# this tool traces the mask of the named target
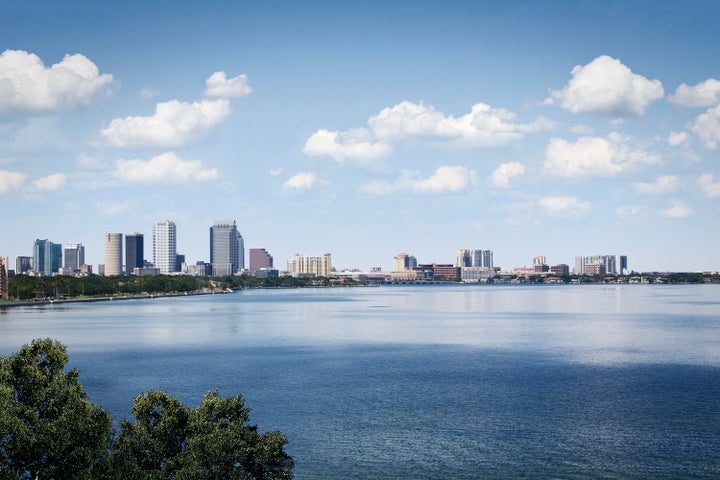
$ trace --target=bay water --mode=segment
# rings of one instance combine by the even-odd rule
[[[230,294],[0,308],[0,354],[9,355],[34,338],[52,337],[63,342],[91,400],[109,410],[116,422],[129,417],[134,395],[151,389],[164,390],[195,406],[205,392],[219,388],[222,395],[242,393],[260,430],[281,430],[289,440],[287,449],[296,461],[295,474],[297,479],[632,478],[720,478],[720,285],[575,285],[545,286],[487,285],[430,285],[242,291]]]

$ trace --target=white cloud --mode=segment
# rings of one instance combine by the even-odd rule
[[[62,61],[47,68],[37,55],[18,50],[5,50],[0,56],[0,114],[17,110],[28,110],[33,111],[66,109],[89,104],[92,98],[105,86],[112,82],[112,75],[106,74],[100,75],[97,66],[82,54],[66,55]]]
[[[359,158],[360,159],[371,159],[380,157],[385,155],[392,151],[392,146],[386,143],[369,141],[365,139],[369,136],[361,129],[342,132],[330,131],[322,129],[314,133],[307,141],[303,149],[304,153],[309,156],[320,156],[325,155],[329,156],[338,162],[342,162],[347,159]]]
[[[310,156],[327,155],[339,162],[348,159],[376,158],[390,153],[395,142],[413,138],[453,141],[466,146],[491,146],[504,145],[520,139],[527,133],[554,128],[554,123],[541,117],[529,124],[516,123],[515,115],[506,109],[494,109],[485,104],[474,104],[470,112],[459,117],[450,116],[436,110],[431,106],[406,101],[384,109],[369,119],[367,128],[350,129],[342,132],[322,129],[314,133],[308,140],[303,151]]]
[[[694,215],[694,211],[680,202],[675,201],[677,202],[673,202],[672,206],[666,209],[661,212],[662,216],[670,218],[684,218],[689,216]]]
[[[157,104],[155,112],[152,116],[146,117],[138,116],[113,119],[107,128],[101,130],[101,134],[113,145],[121,147],[133,147],[172,148],[184,146],[199,137],[226,118],[230,112],[230,105],[228,99],[219,99],[188,103],[181,102],[174,100]]]
[[[720,139],[720,105],[713,108],[709,108],[706,113],[699,115],[690,126],[691,130],[695,132],[705,143],[708,148],[715,149]]]
[[[315,174],[311,172],[301,172],[288,179],[283,185],[283,190],[293,190],[298,191],[311,189],[315,185],[317,178]]]
[[[685,132],[671,132],[668,137],[667,142],[672,146],[677,146],[687,141],[689,135]]]
[[[579,124],[577,125],[576,125],[571,128],[571,132],[577,135],[582,136],[592,136],[594,133],[594,129],[591,127],[583,124]]]
[[[60,189],[66,182],[67,178],[65,174],[60,173],[56,173],[45,177],[40,178],[36,180],[30,185],[29,190],[32,192],[45,192],[54,191]]]
[[[720,182],[715,184],[712,174],[702,174],[698,179],[698,183],[706,196],[709,198],[714,198],[720,196]]]
[[[652,195],[655,194],[662,194],[671,192],[677,189],[679,182],[678,176],[666,175],[664,176],[659,176],[655,182],[649,183],[642,182],[634,183],[633,187],[636,193]]]
[[[660,80],[650,80],[633,72],[618,60],[606,55],[596,58],[585,66],[577,65],[571,71],[572,77],[562,90],[551,91],[550,96],[544,103],[549,104],[559,103],[562,107],[573,113],[593,113],[604,114],[620,117],[638,117],[644,115],[646,108],[652,103],[663,97],[664,93]]]
[[[19,190],[22,186],[25,180],[26,176],[24,173],[13,171],[0,170],[0,195],[3,195]]]
[[[616,217],[623,219],[642,219],[648,217],[648,211],[647,207],[641,206],[621,206],[616,211]]]
[[[438,193],[456,193],[467,189],[475,180],[476,176],[475,172],[463,166],[441,166],[429,177],[423,179],[418,172],[410,171],[405,171],[392,183],[376,181],[367,184],[361,187],[362,192],[373,195],[384,195],[399,192]]]
[[[271,169],[269,172],[270,176],[278,176],[282,174],[284,170],[282,167],[278,167],[280,168]]]
[[[187,184],[211,181],[217,179],[218,173],[216,169],[207,167],[200,161],[183,160],[171,152],[166,152],[147,161],[139,160],[118,160],[113,175],[117,178],[125,181],[152,184]]]
[[[672,103],[685,106],[702,107],[710,107],[720,104],[720,81],[711,78],[691,86],[683,83],[676,89],[675,93],[669,96],[668,100]]]
[[[206,86],[205,95],[209,97],[218,97],[222,98],[239,97],[245,96],[252,92],[247,81],[247,75],[242,74],[228,79],[224,71],[219,71],[213,73],[206,81]]]
[[[579,218],[584,212],[590,208],[591,204],[588,202],[579,201],[575,196],[547,196],[539,199],[539,206],[548,216],[555,216],[575,218]]]
[[[507,187],[511,178],[520,175],[524,174],[525,170],[524,166],[518,162],[508,162],[502,164],[495,169],[491,175],[491,179],[490,180],[492,185],[498,187]]]
[[[659,157],[640,150],[633,150],[628,145],[627,139],[618,133],[611,133],[607,138],[597,137],[581,137],[574,143],[558,138],[551,139],[546,149],[545,169],[551,174],[561,176],[572,177],[588,175],[614,175],[644,164],[655,164],[659,162]]]

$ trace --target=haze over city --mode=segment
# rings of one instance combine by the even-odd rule
[[[0,21],[0,148],[1,256],[31,255],[34,239],[85,244],[87,264],[103,264],[103,234],[110,232],[142,232],[150,239],[154,222],[169,219],[177,224],[177,248],[190,263],[209,260],[208,230],[215,219],[235,219],[247,248],[265,247],[281,266],[296,253],[318,256],[331,251],[335,268],[391,269],[394,255],[406,251],[424,262],[454,263],[458,248],[494,250],[495,264],[511,270],[542,254],[552,264],[571,263],[576,255],[628,255],[633,271],[720,270],[720,163],[720,71],[715,60],[720,3],[712,2],[522,2],[260,2],[40,2],[6,3]]]

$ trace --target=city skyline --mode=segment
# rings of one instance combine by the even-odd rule
[[[247,245],[265,247],[280,265],[297,253],[331,252],[336,267],[391,270],[394,256],[405,250],[423,261],[453,263],[456,250],[467,245],[493,249],[495,264],[508,268],[532,264],[534,256],[545,255],[551,264],[573,264],[575,256],[610,253],[628,256],[635,271],[719,271],[720,165],[716,162],[720,140],[720,73],[712,60],[720,5],[709,1],[678,3],[600,1],[580,2],[366,2],[356,5],[314,1],[276,4],[140,2],[60,4],[42,1],[5,5],[0,40],[0,220],[6,227],[0,243],[0,257],[33,256],[33,240],[45,238],[61,244],[82,242],[88,265],[104,264],[104,234],[139,230],[148,236],[157,219],[173,219],[179,232],[176,247],[190,263],[209,260],[207,228],[217,218],[235,218]]]

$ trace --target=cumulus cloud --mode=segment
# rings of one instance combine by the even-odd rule
[[[82,105],[87,105],[96,94],[112,81],[112,75],[99,73],[97,66],[82,54],[67,55],[58,63],[46,68],[43,62],[37,55],[18,50],[5,50],[0,56],[0,114],[18,110],[38,111],[67,109]]]
[[[720,105],[713,108],[709,108],[706,113],[699,115],[690,126],[691,130],[697,134],[705,143],[708,148],[715,149],[720,139]]]
[[[158,103],[154,114],[148,117],[136,116],[114,119],[107,128],[101,130],[101,134],[114,146],[127,147],[177,148],[187,144],[199,137],[226,118],[230,112],[230,105],[228,99],[219,99],[188,103],[180,102],[176,100]]]
[[[224,98],[245,96],[252,92],[247,81],[247,75],[242,74],[228,79],[224,71],[219,71],[213,73],[206,81],[206,86],[205,95],[209,97],[217,97]]]
[[[655,182],[646,183],[642,182],[634,183],[633,187],[636,193],[652,195],[655,194],[662,194],[671,192],[677,189],[679,182],[678,176],[666,175],[664,176],[659,176]]]
[[[22,186],[25,180],[26,176],[24,173],[13,171],[0,170],[0,195],[4,195],[19,190]]]
[[[675,93],[669,96],[668,100],[672,103],[685,106],[700,107],[710,107],[720,104],[720,81],[711,78],[691,86],[683,83],[676,89]]]
[[[588,202],[579,201],[575,196],[547,196],[539,199],[539,206],[547,215],[574,218],[579,218],[584,212],[590,208],[591,204]]]
[[[29,188],[30,192],[48,192],[57,190],[61,188],[66,182],[67,178],[65,174],[59,173],[55,173],[38,179],[32,182]]]
[[[694,211],[682,203],[677,201],[673,202],[672,206],[664,210],[662,210],[661,215],[668,218],[674,218],[678,219],[681,218],[685,218],[689,216],[694,215]]]
[[[272,176],[278,176],[282,174],[284,170],[282,167],[278,167],[280,168],[271,169],[268,173]]]
[[[667,142],[672,146],[677,146],[687,141],[689,135],[685,132],[671,132],[668,137]]]
[[[518,162],[508,162],[500,165],[492,172],[490,180],[492,185],[498,187],[507,187],[511,178],[520,175],[524,174],[525,170],[524,166]]]
[[[362,192],[372,195],[383,195],[400,192],[435,193],[456,193],[467,189],[475,180],[476,176],[475,172],[463,166],[441,166],[429,177],[423,179],[418,172],[410,171],[405,171],[392,183],[376,181],[369,183],[360,188]]]
[[[572,77],[562,90],[552,90],[545,104],[557,104],[573,113],[591,113],[604,114],[619,117],[641,117],[649,105],[663,97],[664,91],[661,82],[657,80],[650,80],[633,72],[618,60],[606,55],[596,58],[585,66],[578,65],[573,68],[571,72]]]
[[[698,179],[698,183],[706,196],[709,198],[714,198],[720,196],[720,182],[715,183],[712,174],[702,174]]]
[[[517,123],[513,113],[504,109],[494,109],[484,103],[473,105],[470,112],[459,117],[450,116],[436,110],[431,106],[406,101],[384,109],[369,119],[367,127],[341,131],[318,130],[307,141],[303,151],[310,156],[327,155],[339,162],[348,159],[376,158],[392,152],[394,143],[411,138],[421,138],[433,140],[453,141],[468,146],[491,146],[504,145],[520,139],[527,133],[554,128],[554,123],[541,117],[529,124]]]
[[[283,185],[283,189],[287,191],[296,191],[309,190],[316,184],[317,178],[315,174],[311,172],[301,172],[288,179]]]
[[[116,178],[129,182],[160,184],[186,184],[206,182],[217,179],[218,173],[216,169],[206,167],[202,161],[183,160],[171,152],[166,152],[147,161],[141,160],[118,160],[113,174]]]
[[[571,177],[590,175],[614,175],[644,164],[655,164],[659,162],[659,157],[637,149],[631,149],[626,138],[617,133],[612,133],[606,137],[581,137],[574,143],[558,138],[551,139],[546,149],[546,156],[543,167],[552,175]]]

